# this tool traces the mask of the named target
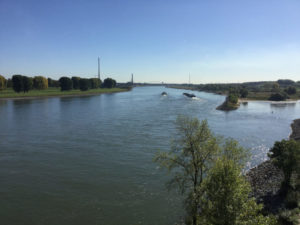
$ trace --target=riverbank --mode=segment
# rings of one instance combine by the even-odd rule
[[[32,90],[28,92],[24,93],[17,93],[15,92],[11,89],[7,89],[0,92],[0,100],[19,99],[31,99],[38,98],[59,97],[68,97],[85,96],[89,96],[102,94],[109,93],[116,93],[123,92],[131,90],[130,88],[107,88],[91,89],[86,91],[82,91],[77,89],[75,90],[65,91],[61,91],[60,88],[49,88],[45,90]]]
[[[264,204],[264,209],[268,212],[270,212],[274,214],[278,214],[280,210],[284,208],[284,198],[281,196],[279,194],[280,187],[284,177],[282,171],[273,165],[271,161],[268,160],[251,169],[247,172],[246,176],[250,183],[252,188],[252,196],[256,198],[258,202]],[[300,142],[300,119],[295,119],[291,125],[292,132],[289,138]]]

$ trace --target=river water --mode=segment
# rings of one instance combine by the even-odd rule
[[[171,89],[160,87],[138,87],[129,92],[85,97],[72,97],[0,101],[0,224],[9,225],[72,225],[77,224],[102,225],[133,225],[137,224],[156,225],[172,224],[181,218],[183,213],[180,196],[175,192],[167,192],[164,184],[169,178],[166,172],[161,170],[152,160],[157,150],[168,151],[174,132],[174,122],[178,115],[187,115],[208,120],[209,126],[215,134],[236,139],[243,146],[250,149],[252,156],[248,166],[254,166],[266,159],[266,153],[276,140],[287,138],[291,132],[290,125],[293,119],[300,117],[300,103],[276,105],[264,102],[250,102],[246,105],[242,105],[238,110],[230,112],[218,111],[214,109],[225,100],[223,96],[200,92],[189,91],[197,96],[196,100],[182,96],[183,90]],[[163,90],[169,94],[164,97],[160,95]]]

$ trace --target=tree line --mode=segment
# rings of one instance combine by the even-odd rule
[[[112,88],[116,87],[116,80],[110,78],[106,78],[102,83],[102,80],[97,78],[83,78],[75,76],[71,77],[72,78],[66,77],[62,77],[58,80],[56,80],[42,76],[29,77],[22,75],[13,75],[11,79],[7,79],[0,75],[0,90],[3,90],[7,88],[13,88],[14,91],[18,93],[21,92],[27,92],[34,89],[39,90],[44,90],[50,87],[59,88],[60,86],[61,91],[66,91],[74,89],[78,89],[82,91],[86,91],[90,89],[105,88]]]
[[[185,198],[185,210],[186,208],[185,224],[190,225],[268,225],[298,224],[296,223],[291,223],[288,219],[284,220],[282,216],[275,216],[263,211],[263,205],[257,203],[255,198],[249,197],[251,192],[251,187],[243,172],[246,163],[250,156],[246,150],[238,144],[238,142],[232,139],[224,139],[214,136],[209,128],[206,120],[200,122],[197,118],[181,117],[176,120],[177,135],[172,144],[169,152],[160,152],[156,155],[155,160],[162,167],[167,169],[172,175],[172,179],[166,184],[170,188],[176,188]],[[300,144],[293,140],[283,140],[280,142],[276,142],[271,150],[269,155],[274,165],[281,169],[284,174],[284,179],[282,183],[281,193],[285,196],[286,206],[293,213],[297,215],[299,211],[300,161]]]

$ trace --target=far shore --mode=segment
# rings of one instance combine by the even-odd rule
[[[264,102],[274,104],[287,104],[292,103],[290,104],[300,102],[300,100],[295,99],[291,100],[291,99],[283,101],[272,101],[268,100],[252,99],[240,99],[239,97],[239,103],[250,102]]]
[[[11,90],[9,90],[5,92],[0,92],[0,101],[3,100],[13,100],[34,99],[45,98],[60,97],[73,97],[88,96],[92,96],[104,94],[109,94],[130,91],[130,88],[109,88],[91,89],[87,91],[74,90],[66,91],[60,91],[60,89],[56,88],[50,88],[46,90],[36,90],[30,91],[26,93],[16,93]]]

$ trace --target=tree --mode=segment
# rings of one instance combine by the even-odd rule
[[[99,87],[101,87],[101,80],[98,78],[90,78],[91,89],[101,88]]]
[[[12,88],[13,86],[12,79],[8,78],[7,81],[7,88]]]
[[[48,88],[48,81],[45,77],[41,76],[35,76],[33,79],[33,86],[34,88],[39,90],[43,90]]]
[[[22,91],[23,91],[23,80],[22,75],[13,75],[12,78],[13,87],[14,91],[18,93]]]
[[[271,94],[271,97],[270,95],[269,100],[274,101],[283,101],[287,99],[289,97],[286,93],[282,92],[279,92]]]
[[[292,95],[296,94],[297,91],[295,87],[291,86],[290,86],[284,90],[287,94]]]
[[[282,169],[284,176],[284,180],[282,184],[282,193],[286,195],[288,191],[291,187],[291,177],[293,173],[294,172],[298,170],[299,172],[300,158],[300,143],[296,141],[291,139],[292,140],[283,140],[279,142],[275,142],[274,146],[271,149],[269,154],[268,155],[271,159],[275,166],[276,166],[280,169]]]
[[[73,89],[79,89],[80,88],[80,84],[79,83],[81,78],[80,77],[76,77],[74,76],[70,79],[72,79],[73,85]]]
[[[33,79],[31,77],[23,76],[22,77],[23,87],[23,91],[24,93],[27,92],[33,88]]]
[[[106,78],[103,83],[103,87],[106,88],[112,88],[116,86],[116,81],[114,79],[110,78]]]
[[[242,88],[240,91],[240,95],[242,98],[246,98],[248,95],[248,90],[246,88]]]
[[[51,87],[60,87],[60,84],[58,80],[54,80],[50,78],[48,78],[48,86]]]
[[[242,174],[242,169],[244,168],[247,157],[247,151],[238,145],[236,141],[228,139],[222,147],[218,158],[209,172],[206,178],[203,186],[202,203],[202,212],[199,216],[200,224],[223,225],[238,225],[242,224],[249,225],[258,225],[256,224],[265,225],[274,224],[275,220],[268,217],[264,217],[261,213],[262,205],[257,205],[254,198],[248,198],[251,191],[250,185]]]
[[[280,87],[279,83],[276,82],[272,84],[272,88],[271,91],[274,92],[279,92],[280,91]]]
[[[87,91],[89,89],[90,85],[90,80],[85,78],[83,78],[79,80],[79,86],[81,91]]]
[[[0,77],[0,91],[6,88],[6,80],[1,74]]]
[[[62,91],[64,91],[71,90],[73,86],[72,81],[70,78],[66,77],[62,77],[59,79],[61,90]]]
[[[174,171],[174,178],[168,183],[169,187],[177,187],[181,192],[183,194],[187,193],[186,202],[187,220],[190,221],[194,225],[198,225],[198,212],[201,207],[199,199],[201,194],[201,190],[204,178],[212,164],[218,150],[217,139],[212,134],[209,128],[206,120],[201,122],[196,118],[193,119],[185,117],[179,117],[176,122],[177,126],[177,139],[174,140],[170,152],[163,152],[158,154],[155,159],[161,166],[166,168],[171,171]]]

